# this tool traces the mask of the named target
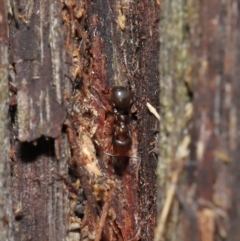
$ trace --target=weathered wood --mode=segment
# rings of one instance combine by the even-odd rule
[[[159,6],[156,1],[146,1],[123,3],[117,4],[113,1],[103,1],[93,5],[92,15],[95,13],[96,26],[91,30],[94,36],[100,35],[104,45],[106,58],[105,62],[106,70],[106,74],[103,78],[110,87],[114,85],[122,85],[129,86],[133,93],[135,112],[131,115],[135,118],[132,122],[133,149],[130,156],[135,156],[139,158],[131,158],[125,173],[123,173],[123,187],[120,186],[124,196],[116,195],[115,208],[117,215],[117,221],[120,225],[121,232],[126,235],[123,240],[132,239],[153,240],[156,210],[155,201],[156,194],[155,189],[156,178],[155,180],[156,157],[150,151],[155,147],[150,145],[155,139],[154,127],[157,122],[154,117],[148,111],[146,107],[146,101],[150,102],[154,107],[158,109],[158,60],[159,47],[158,34]],[[96,67],[102,64],[96,62],[94,71],[97,77],[99,74]],[[124,198],[125,195],[126,203],[119,203],[118,199]],[[132,220],[132,226],[126,223],[127,218]],[[125,214],[123,209],[126,205],[129,207]]]
[[[69,202],[62,180],[58,178],[57,173],[64,174],[68,173],[67,162],[69,155],[66,137],[62,132],[62,124],[66,115],[64,108],[68,97],[69,81],[65,76],[68,72],[66,51],[64,47],[65,33],[62,29],[61,5],[60,1],[40,1],[36,2],[13,1],[9,3],[9,34],[10,82],[12,87],[10,106],[11,123],[12,167],[12,189],[13,209],[15,217],[14,228],[14,240],[66,240],[68,224]]]
[[[155,125],[155,118],[148,111],[146,107],[147,100],[156,107],[158,102],[158,75],[157,64],[159,44],[157,28],[159,16],[159,8],[155,1],[132,3],[117,3],[113,1],[99,1],[91,4],[87,2],[65,1],[64,18],[69,31],[67,45],[76,63],[73,67],[72,74],[76,88],[76,94],[74,98],[73,119],[80,138],[79,142],[87,148],[94,160],[99,155],[98,161],[101,167],[101,175],[114,183],[115,188],[110,209],[114,212],[114,217],[109,217],[103,229],[103,236],[111,240],[152,240],[155,223],[155,171],[156,160],[149,152],[152,148],[149,143],[154,140],[154,131],[149,131]],[[111,117],[112,106],[109,97],[109,91],[113,85],[124,85],[131,89],[134,97],[132,111],[131,129],[133,145],[130,154],[130,161],[119,177],[113,167],[117,163],[121,166],[121,159],[105,155],[106,151],[112,153],[112,131],[113,121]],[[100,181],[96,178],[90,178],[88,185]],[[82,154],[85,163],[92,163],[86,155]],[[91,151],[99,142],[96,154]],[[86,119],[87,113],[91,113],[90,121]],[[92,177],[93,173],[88,171],[88,175]],[[86,146],[86,138],[89,142]],[[84,129],[78,127],[83,125]]]
[[[159,211],[155,240],[187,240],[191,241],[216,240],[239,240],[239,195],[238,191],[239,179],[239,125],[238,121],[239,117],[239,43],[240,39],[239,26],[239,3],[232,1],[218,2],[214,1],[163,1],[161,6],[163,18],[160,27],[161,40],[160,71],[161,98],[160,158],[158,170]],[[188,102],[193,104],[192,108],[194,113],[193,117],[186,115],[184,108],[189,106]]]
[[[164,240],[184,240],[182,235],[181,208],[175,194],[175,189],[181,179],[181,175],[187,154],[188,146],[190,138],[189,133],[192,110],[191,88],[191,65],[189,48],[190,46],[190,37],[189,26],[191,22],[192,14],[190,10],[192,10],[186,1],[162,1],[161,6],[160,37],[160,60],[159,64],[160,72],[160,105],[161,103],[160,114],[161,118],[159,139],[160,149],[160,156],[157,170],[158,180],[158,197],[157,201],[158,207],[158,215],[156,232],[155,237],[155,241]]]
[[[193,143],[191,157],[191,161],[196,167],[190,171],[189,180],[192,186],[197,185],[194,200],[192,198],[191,209],[195,203],[196,210],[195,213],[195,219],[187,221],[192,224],[186,227],[186,231],[195,229],[195,233],[184,240],[220,240],[224,239],[231,240],[239,240],[239,213],[238,208],[239,204],[238,184],[239,186],[239,125],[238,121],[239,117],[239,100],[240,96],[239,87],[239,43],[240,39],[239,24],[239,3],[232,1],[221,2],[213,1],[204,1],[199,3],[199,18],[195,26],[195,32],[192,39],[196,65],[193,77],[196,79],[194,87],[194,123],[192,137]]]
[[[156,169],[159,150],[158,133],[159,123],[158,119],[153,115],[149,111],[146,107],[146,102],[148,102],[159,112],[160,108],[159,103],[159,59],[159,35],[160,5],[158,1],[139,1],[137,11],[138,34],[136,39],[136,43],[140,39],[136,53],[137,65],[139,69],[136,73],[135,77],[136,95],[137,102],[139,103],[137,117],[139,121],[137,129],[138,141],[138,149],[141,163],[139,169],[139,190],[141,223],[141,240],[149,241],[154,239],[154,232],[156,224],[156,214],[157,210],[156,203]]]
[[[7,34],[8,30],[7,22],[7,5],[6,1],[1,1],[0,10],[0,151],[1,155],[0,160],[0,240],[4,240],[8,241],[13,240],[13,234],[12,232],[13,224],[12,217],[13,219],[12,210],[11,182],[10,177],[10,160],[9,156],[10,148],[9,136],[8,109],[9,92],[8,85],[8,38]]]
[[[15,14],[10,29],[10,43],[11,49],[10,53],[11,61],[15,75],[12,78],[12,83],[17,89],[17,95],[18,135],[18,139],[22,142],[35,140],[43,135],[47,137],[55,138],[59,136],[61,132],[61,125],[66,115],[66,113],[61,106],[63,102],[63,89],[62,82],[64,78],[63,63],[65,53],[59,50],[64,46],[61,40],[64,35],[59,31],[62,25],[60,12],[61,4],[57,2],[47,7],[45,1],[40,1],[38,5],[30,2],[26,6],[24,1],[19,3],[13,2],[12,7]]]
[[[20,1],[12,1],[9,15],[10,37],[10,80],[13,87],[11,94],[11,143],[16,155],[12,155],[12,185],[13,207],[15,218],[15,240],[67,240],[107,240],[153,240],[156,212],[156,180],[155,171],[157,158],[152,152],[156,135],[154,128],[158,122],[145,106],[148,101],[158,110],[158,61],[159,45],[158,34],[159,6],[156,1],[129,2],[101,1],[92,2],[72,0],[47,2],[44,0],[37,3]],[[132,141],[132,147],[127,157],[112,156],[113,124],[113,108],[110,97],[110,90],[113,85],[124,85],[132,91],[134,97],[129,116]],[[68,121],[62,126],[66,111],[62,106],[66,106],[70,99]],[[61,175],[67,173],[67,158],[71,167],[67,178]],[[70,156],[65,131],[68,135],[72,158]],[[73,94],[68,92],[70,81],[73,86]],[[75,206],[79,208],[77,217]],[[64,189],[64,182],[69,185]]]

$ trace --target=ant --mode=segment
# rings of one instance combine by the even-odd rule
[[[111,99],[113,104],[114,112],[114,124],[113,139],[112,141],[113,145],[113,149],[114,155],[120,157],[124,157],[128,156],[128,153],[131,147],[132,142],[131,139],[131,134],[128,124],[129,126],[129,110],[131,105],[132,99],[132,95],[131,91],[127,88],[123,86],[116,86],[112,88],[111,95]]]

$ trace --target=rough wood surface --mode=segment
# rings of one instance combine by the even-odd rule
[[[163,1],[161,7],[162,19],[160,27],[161,40],[160,69],[161,77],[160,81],[161,91],[161,114],[160,143],[161,149],[158,170],[158,203],[159,211],[155,240],[180,240],[199,241],[209,240],[214,241],[239,239],[239,194],[238,190],[239,180],[239,96],[239,40],[240,36],[239,29],[239,3],[232,1],[219,2],[214,0],[208,1],[176,1]],[[188,103],[192,103],[193,116],[186,116]]]
[[[190,138],[189,133],[192,115],[191,77],[190,75],[192,66],[191,65],[189,49],[190,45],[190,34],[189,30],[192,16],[191,17],[190,6],[184,1],[162,1],[161,6],[160,37],[160,60],[159,64],[160,72],[160,105],[161,103],[160,114],[161,118],[159,139],[160,147],[160,156],[157,170],[158,180],[158,199],[157,203],[158,207],[158,215],[155,241],[164,240],[182,240],[182,236],[181,207],[175,197],[175,189],[181,178],[181,172],[183,168],[183,162],[187,157],[187,151]]]
[[[239,240],[239,213],[238,209],[239,197],[238,191],[239,179],[239,125],[238,121],[239,117],[239,100],[240,96],[239,87],[239,42],[240,38],[239,25],[239,4],[233,1],[229,1],[220,3],[215,1],[204,1],[199,4],[199,18],[195,25],[195,31],[193,37],[193,47],[196,64],[194,74],[196,81],[194,85],[194,123],[192,137],[193,143],[191,157],[191,161],[195,168],[188,169],[189,174],[189,180],[191,190],[197,184],[191,204],[191,208],[195,207],[195,218],[190,219],[187,217],[188,223],[186,230],[195,230],[185,240]]]
[[[139,153],[141,163],[139,169],[139,188],[138,192],[140,200],[141,234],[141,240],[149,241],[154,239],[154,232],[156,224],[156,175],[157,159],[159,151],[158,132],[159,122],[156,116],[152,115],[146,107],[146,101],[148,102],[159,112],[160,108],[159,103],[159,67],[159,31],[158,31],[160,15],[160,5],[158,1],[140,1],[138,5],[137,15],[138,25],[138,35],[140,40],[139,44],[139,48],[135,55],[139,57],[139,72],[136,73],[135,83],[137,100],[139,104],[139,110],[137,114],[139,121],[138,131]]]
[[[103,1],[92,2],[72,0],[47,2],[43,0],[36,3],[21,1],[9,1],[9,46],[11,98],[10,103],[12,159],[12,187],[13,211],[15,216],[14,229],[15,240],[32,240],[36,241],[49,240],[66,240],[70,241],[83,240],[125,240],[153,240],[156,212],[156,178],[155,174],[156,162],[156,128],[158,122],[155,116],[150,113],[146,106],[148,101],[158,111],[158,65],[159,41],[158,36],[159,6],[156,1],[127,2]],[[111,88],[115,85],[124,85],[133,92],[133,101],[130,112],[130,128],[133,144],[128,156],[122,157],[114,156],[112,147],[113,133],[113,106],[110,99]],[[68,91],[71,82],[73,92]],[[68,112],[67,121],[62,123]]]
[[[10,66],[9,71],[11,91],[10,110],[11,121],[12,181],[12,188],[13,210],[15,219],[14,226],[14,240],[32,240],[36,241],[49,240],[66,240],[68,224],[69,202],[67,198],[67,192],[63,188],[63,181],[59,179],[56,173],[67,174],[67,160],[69,156],[66,138],[62,131],[62,124],[66,115],[64,106],[69,83],[65,76],[68,72],[66,54],[64,47],[65,32],[61,30],[62,25],[61,10],[62,4],[58,1],[41,1],[35,2],[17,1],[9,1],[9,52]]]
[[[92,152],[93,159],[98,158],[98,163],[101,167],[100,178],[104,177],[107,181],[113,183],[115,189],[110,206],[110,210],[114,215],[105,220],[105,225],[103,229],[103,238],[113,240],[153,240],[156,210],[155,203],[155,177],[156,157],[149,152],[155,147],[150,145],[155,139],[154,127],[157,122],[146,108],[147,101],[158,109],[158,72],[157,68],[159,47],[158,34],[159,7],[155,1],[150,1],[135,3],[127,2],[101,1],[91,4],[87,2],[65,1],[64,19],[69,31],[68,36],[67,46],[71,52],[76,64],[73,64],[72,75],[76,88],[74,99],[74,107],[72,111],[75,127],[80,137],[79,142],[88,149],[96,148],[96,154]],[[112,153],[112,127],[113,123],[111,119],[112,104],[109,98],[109,93],[113,85],[125,85],[133,92],[133,105],[131,109],[131,128],[133,144],[128,165],[120,175],[116,174],[116,165],[121,169],[122,158],[108,156],[105,152]],[[94,183],[99,183],[99,177],[90,177],[87,185]],[[83,162],[90,164],[88,157],[82,153]],[[93,176],[93,171],[88,170],[88,176]],[[86,118],[87,112],[92,113],[90,117]],[[105,186],[105,196],[109,192]],[[90,226],[88,226],[88,235],[90,235]],[[86,138],[89,142],[86,146]],[[78,127],[83,125],[84,129]],[[83,98],[86,101],[82,104]],[[80,48],[79,54],[76,52]],[[106,202],[105,199],[100,201]]]
[[[61,105],[64,101],[63,90],[64,71],[67,65],[63,66],[66,52],[59,49],[63,47],[63,42],[64,34],[60,30],[62,25],[60,12],[61,4],[56,1],[49,6],[42,0],[38,4],[30,3],[26,4],[23,0],[19,2],[13,2],[12,7],[13,14],[12,23],[10,26],[10,60],[13,67],[11,84],[17,88],[18,139],[22,142],[35,140],[43,135],[47,137],[55,138],[59,136],[61,132],[61,125],[66,116],[66,112]]]
[[[13,221],[12,220],[13,217],[12,212],[11,182],[10,177],[10,160],[9,156],[10,146],[9,136],[8,109],[9,90],[8,85],[8,38],[7,34],[8,30],[7,22],[7,5],[6,1],[1,1],[0,10],[0,150],[1,154],[0,161],[0,240],[4,240],[8,241],[13,240],[12,225]]]

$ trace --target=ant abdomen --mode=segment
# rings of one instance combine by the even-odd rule
[[[131,139],[129,136],[123,140],[117,139],[115,136],[113,139],[113,148],[114,154],[120,157],[123,156],[127,156],[130,148],[131,146]]]

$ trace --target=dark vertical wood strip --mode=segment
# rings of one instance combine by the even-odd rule
[[[160,7],[157,1],[146,0],[148,1],[138,1],[137,8],[137,16],[135,21],[137,22],[137,35],[135,40],[136,50],[134,56],[137,61],[137,66],[134,71],[135,75],[134,83],[136,87],[136,98],[139,104],[137,117],[139,118],[137,130],[140,163],[139,172],[139,193],[141,225],[141,240],[147,240],[149,241],[154,239],[154,232],[156,224],[156,214],[157,210],[156,205],[156,172],[158,153],[158,132],[159,122],[156,117],[149,112],[146,106],[146,102],[148,102],[159,112],[160,109],[159,102],[159,31]]]

